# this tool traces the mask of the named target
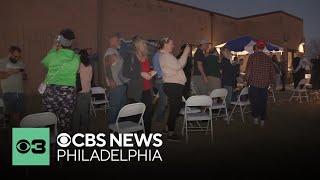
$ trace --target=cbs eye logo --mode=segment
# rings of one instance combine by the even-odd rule
[[[42,154],[46,152],[46,147],[45,149],[46,141],[42,139],[35,139],[31,141],[31,145],[29,141],[25,139],[22,139],[18,141],[16,145],[16,148],[18,152],[24,154],[29,152],[31,148],[32,153],[37,154]]]
[[[33,165],[38,166],[50,166],[50,128],[13,128],[12,131],[12,165],[15,166]]]
[[[57,138],[57,143],[60,147],[65,148],[63,147],[67,147],[69,146],[71,142],[71,138],[69,134],[66,133],[62,133],[58,135]]]

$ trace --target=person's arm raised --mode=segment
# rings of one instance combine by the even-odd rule
[[[188,57],[189,54],[191,49],[190,46],[186,46],[183,52],[183,53],[179,59],[178,58],[179,69],[183,69],[186,64]]]

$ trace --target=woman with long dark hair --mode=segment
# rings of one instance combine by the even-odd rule
[[[79,77],[77,80],[77,92],[76,104],[73,116],[73,128],[74,132],[83,131],[87,131],[89,127],[89,115],[91,95],[90,91],[91,87],[92,73],[92,66],[91,66],[88,54],[89,53],[85,50],[81,50],[79,53],[80,57],[80,61],[81,61],[79,69],[79,74],[78,72]]]

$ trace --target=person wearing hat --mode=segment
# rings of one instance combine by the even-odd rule
[[[275,70],[271,58],[262,51],[266,45],[264,41],[260,40],[256,42],[257,50],[252,54],[249,57],[246,70],[247,82],[249,86],[249,98],[251,105],[252,116],[253,116],[255,125],[258,125],[260,119],[260,126],[263,127],[266,119],[268,94],[268,87],[274,83],[275,79]]]
[[[60,33],[55,41],[53,49],[51,49],[42,61],[42,63],[47,70],[47,74],[44,83],[46,84],[42,99],[44,110],[55,113],[58,118],[58,132],[71,132],[71,124],[72,116],[75,104],[76,96],[76,75],[78,71],[80,63],[80,56],[71,49],[73,41],[75,38],[74,32],[70,29],[63,29]]]
[[[208,90],[207,86],[208,82],[207,76],[205,72],[204,65],[206,58],[205,54],[208,51],[210,42],[206,40],[201,40],[197,49],[194,55],[194,70],[192,80],[196,94],[201,95],[206,95],[208,94]]]

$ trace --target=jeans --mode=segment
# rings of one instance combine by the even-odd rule
[[[268,99],[268,88],[260,88],[252,86],[250,86],[249,89],[249,98],[251,105],[252,116],[255,118],[260,118],[260,120],[266,120],[267,101]]]
[[[109,95],[109,103],[110,107],[107,114],[108,122],[109,124],[113,124],[115,123],[119,112],[122,107],[126,104],[127,100],[126,92],[127,88],[126,85],[120,85],[115,88],[110,90]]]
[[[89,127],[89,113],[90,108],[91,94],[89,93],[79,93],[77,96],[76,100],[76,104],[75,109],[73,115],[73,122],[72,120],[73,127],[72,127],[74,132],[84,131],[88,131]]]
[[[24,111],[24,94],[22,93],[17,93],[7,92],[3,94],[3,100],[5,107],[6,112],[9,113],[23,113]]]
[[[232,100],[233,88],[232,86],[224,86],[225,90],[226,88],[228,92],[226,99],[227,108],[228,107],[230,107],[231,101]]]
[[[155,83],[155,87],[157,88],[159,95],[158,103],[155,111],[155,119],[158,121],[164,120],[165,116],[165,110],[167,103],[167,97],[163,89],[163,83],[161,79],[157,79]]]
[[[169,108],[169,115],[167,124],[168,126],[168,130],[171,131],[175,131],[176,119],[181,108],[182,104],[182,95],[184,87],[184,86],[180,84],[170,83],[165,83],[164,86],[164,91],[166,94],[168,98]]]

